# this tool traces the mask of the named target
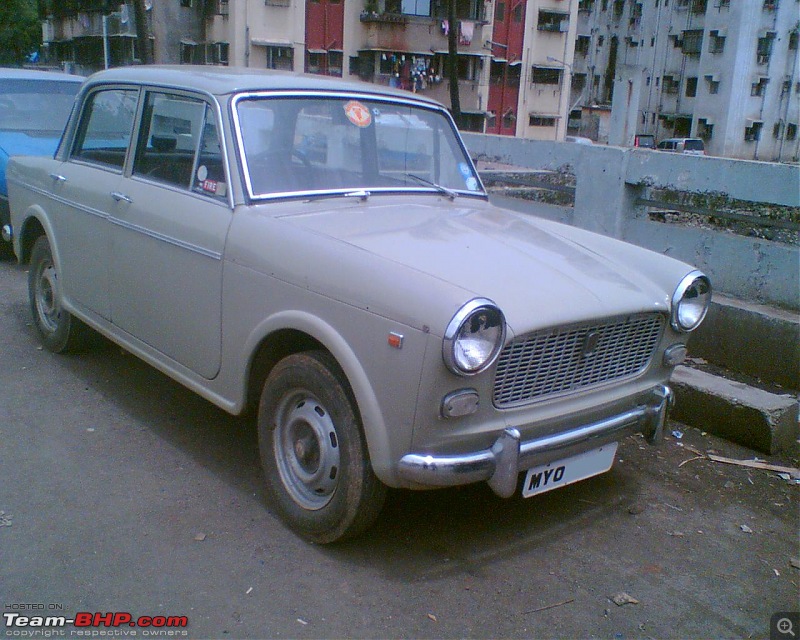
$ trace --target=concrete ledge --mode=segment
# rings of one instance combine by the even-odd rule
[[[798,424],[798,402],[796,397],[789,395],[777,395],[750,386],[686,367],[677,367],[672,377],[672,385],[677,397],[676,405],[671,416],[687,424],[772,455],[780,450],[791,451],[796,447],[800,431]]]
[[[800,318],[797,313],[749,303],[715,294],[707,318],[696,332],[692,334],[689,344],[690,354],[731,370],[794,390],[800,389]]]

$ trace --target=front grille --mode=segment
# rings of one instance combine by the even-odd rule
[[[560,394],[569,393],[637,375],[647,368],[658,344],[664,325],[664,316],[653,312],[612,319],[599,324],[582,324],[539,331],[519,337],[504,347],[499,357],[495,380],[493,400],[496,407],[505,408],[522,405]]]

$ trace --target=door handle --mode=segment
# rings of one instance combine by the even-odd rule
[[[114,200],[118,202],[123,201],[127,203],[132,204],[132,199],[128,196],[120,192],[111,192],[111,195]]]
[[[64,182],[68,179],[64,176],[59,174],[54,173],[50,173],[49,175],[54,181],[59,182]]]

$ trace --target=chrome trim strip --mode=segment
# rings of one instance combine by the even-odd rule
[[[217,260],[222,260],[222,253],[214,251],[189,243],[174,238],[125,221],[112,216],[105,212],[76,203],[24,182],[14,179],[13,183],[45,196],[65,205],[105,220],[120,227],[136,232],[186,250]]]
[[[115,217],[109,217],[109,222],[122,228],[142,234],[146,236],[189,251],[217,260],[222,260],[222,253],[203,248],[151,230],[141,226],[120,219]]]
[[[650,444],[658,444],[662,439],[667,413],[672,404],[673,392],[665,384],[653,388],[647,402],[623,413],[565,431],[520,443],[519,430],[512,428],[505,429],[489,449],[453,456],[438,456],[410,453],[403,456],[398,463],[398,474],[404,479],[415,484],[437,487],[455,486],[480,481],[489,481],[490,486],[500,497],[508,497],[514,494],[519,473],[537,464],[557,460],[570,455],[568,448],[586,444],[590,446],[595,442],[611,441],[629,431],[643,433]]]
[[[8,181],[28,189],[33,192],[49,198],[54,201],[102,219],[108,219],[112,216],[106,212],[99,210],[68,200],[49,191],[35,186],[29,183],[10,177]]]

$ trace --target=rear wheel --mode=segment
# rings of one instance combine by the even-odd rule
[[[322,350],[289,356],[277,364],[266,380],[259,405],[258,422],[260,452],[271,500],[285,522],[299,534],[314,542],[328,543],[356,536],[372,524],[380,512],[385,496],[385,488],[372,471],[360,421],[342,372],[331,356]]]
[[[46,236],[42,235],[35,241],[31,253],[30,267],[28,276],[29,302],[35,326],[45,347],[50,351],[57,353],[77,350],[85,345],[89,330],[87,326],[75,318],[62,307],[62,293],[58,273],[52,257],[50,245]]]

